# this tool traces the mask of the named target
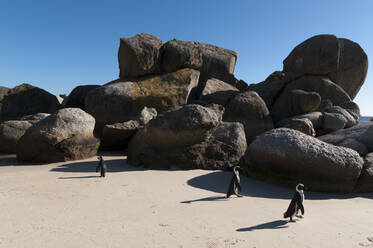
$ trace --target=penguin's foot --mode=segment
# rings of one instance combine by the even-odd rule
[[[238,194],[237,193],[237,197],[244,197],[242,195]]]
[[[304,218],[304,216],[300,215],[296,215],[296,217],[300,218]]]

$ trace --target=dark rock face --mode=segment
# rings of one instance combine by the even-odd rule
[[[316,134],[315,130],[314,130],[312,122],[307,118],[300,118],[302,119],[296,118],[289,118],[283,120],[279,123],[276,124],[277,127],[283,127],[296,130],[308,135],[313,136],[313,138]]]
[[[198,82],[199,72],[192,69],[183,69],[178,71],[171,73],[139,79],[138,81],[124,81],[118,80],[107,85],[89,91],[85,99],[85,106],[88,113],[95,117],[96,121],[96,130],[98,134],[102,134],[103,125],[124,122],[130,120],[137,116],[145,106],[155,108],[159,113],[176,106],[184,105],[188,102],[190,93],[193,88],[197,86]]]
[[[198,96],[205,86],[202,84],[211,78],[215,78],[236,86],[236,80],[233,75],[234,70],[238,55],[236,52],[218,47],[213,45],[196,42],[172,40],[164,44],[162,48],[163,51],[162,56],[162,63],[161,65],[164,72],[172,72],[182,68],[190,68],[198,70],[201,72],[200,79],[201,85],[197,94]]]
[[[285,118],[293,116],[300,113],[294,113],[292,107],[293,105],[292,100],[293,90],[302,90],[308,92],[317,92],[320,96],[322,100],[329,99],[333,105],[340,106],[344,106],[344,104],[351,102],[350,97],[345,93],[343,89],[331,81],[327,78],[318,76],[304,76],[292,82],[286,86],[284,90],[280,96],[273,105],[271,110],[271,114],[275,122],[277,122]]]
[[[281,183],[296,183],[300,180],[312,190],[331,192],[352,192],[363,167],[363,160],[358,153],[350,149],[331,145],[297,131],[285,128],[277,128],[264,133],[252,142],[248,148],[244,160],[251,174]]]
[[[356,96],[365,80],[367,74],[368,66],[368,59],[366,54],[359,44],[356,43],[347,39],[339,38],[340,49],[340,53],[339,66],[338,70],[333,72],[329,75],[332,81],[336,82],[340,86],[347,92],[352,100]]]
[[[67,108],[80,108],[83,110],[85,110],[85,98],[89,91],[97,88],[101,86],[99,85],[82,85],[84,86],[79,86],[73,89],[67,98],[64,103],[64,107]]]
[[[270,108],[281,92],[281,91],[285,86],[285,84],[283,80],[274,76],[269,76],[266,80],[257,84],[251,84],[248,86],[248,90],[257,92],[262,99],[263,99],[266,104],[268,108]]]
[[[365,123],[349,128],[341,130],[336,131],[326,135],[320,136],[317,138],[330,144],[347,147],[355,150],[362,155],[364,155],[368,153],[373,152],[373,123],[371,122],[369,123]]]
[[[118,53],[118,58],[120,73],[119,77],[122,78],[139,77],[148,74],[154,74],[160,72],[160,49],[162,45],[162,40],[152,35],[144,33],[142,33],[130,38],[120,38],[120,45]]]
[[[249,144],[258,135],[264,132],[273,128],[273,123],[267,107],[265,103],[256,92],[252,91],[248,91],[246,92],[240,93],[231,100],[227,105],[224,114],[223,120],[229,122],[239,122],[243,124],[245,130],[246,140]]]
[[[345,127],[348,128],[354,126],[358,124],[359,118],[357,119],[348,111],[339,106],[331,106],[333,107],[326,108],[325,111],[327,113],[332,113],[341,114],[346,120]]]
[[[201,100],[211,104],[219,104],[223,106],[225,106],[229,100],[238,94],[239,90],[236,88],[220,80],[216,79],[209,79],[206,83],[205,88],[204,88],[200,97]]]
[[[43,163],[58,162],[72,160],[84,159],[95,155],[99,147],[100,141],[94,137],[93,133],[95,122],[94,118],[79,108],[66,108],[60,110],[37,123],[31,126],[19,140],[17,146],[17,160],[28,162],[39,162]]]
[[[145,107],[140,114],[136,119],[121,123],[117,123],[109,125],[105,125],[103,132],[101,143],[100,150],[122,150],[127,147],[130,140],[136,133],[139,129],[144,127],[149,121],[157,116],[157,111],[152,108],[147,108]]]
[[[290,119],[306,119],[310,120],[312,124],[314,129],[321,129],[323,125],[324,117],[322,113],[320,112],[311,112],[311,113],[300,115],[299,115],[289,118]],[[278,125],[277,123],[276,126],[281,126],[282,121],[283,122],[287,122],[288,119],[281,120]]]
[[[368,61],[367,56],[363,50],[358,44],[347,39],[339,39],[333,35],[318,35],[308,39],[297,46],[293,50],[283,62],[284,66],[284,70],[287,80],[291,81],[304,75],[328,75],[330,79],[345,90],[352,99],[356,96],[365,79],[368,66]]]
[[[373,153],[370,153],[366,155],[364,161],[364,167],[362,171],[361,175],[357,183],[356,187],[356,191],[361,192],[373,192]]]
[[[3,100],[1,102],[2,104],[0,112],[0,120],[15,120],[20,118],[23,116],[38,113],[52,113],[60,108],[60,104],[55,96],[42,89],[27,84],[23,84],[11,89],[8,94],[4,96]]]
[[[321,101],[321,99],[320,95],[316,92],[308,92],[303,90],[297,89],[291,91],[291,108],[293,115],[302,114],[312,112],[318,109],[320,105]]]
[[[168,168],[174,165],[184,169],[202,168],[203,169],[223,169],[238,164],[246,149],[246,142],[242,124],[238,123],[227,123],[221,122],[222,118],[223,108],[216,105],[210,108],[205,107],[198,105],[191,104],[162,113],[157,118],[152,120],[141,130],[134,136],[129,145],[128,156],[128,162],[133,165],[140,165],[152,168]]]
[[[16,146],[18,141],[28,128],[32,126],[31,122],[25,121],[12,120],[10,121],[6,121],[0,124],[0,152],[3,153],[15,153],[16,151]]]
[[[346,126],[347,121],[345,117],[341,114],[335,113],[324,113],[324,118],[323,127],[322,129],[328,132],[330,132],[342,129]]]

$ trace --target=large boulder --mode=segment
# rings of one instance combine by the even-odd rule
[[[51,115],[48,113],[38,113],[36,114],[23,116],[20,120],[23,121],[27,121],[33,124],[34,124],[47,117]]]
[[[38,122],[30,127],[17,143],[17,160],[28,162],[39,162],[43,163],[58,162],[72,160],[84,159],[95,155],[98,149],[100,143],[98,139],[94,137],[93,132],[95,124],[95,119],[90,115],[78,108],[64,108]]]
[[[186,68],[172,73],[140,79],[137,81],[125,81],[117,80],[106,85],[89,91],[85,99],[85,103],[86,111],[96,118],[96,132],[101,135],[104,125],[123,122],[130,120],[137,116],[145,106],[155,108],[159,113],[173,107],[183,105],[188,102],[190,93],[193,88],[197,86],[198,82],[199,72],[195,70]]]
[[[334,83],[326,77],[318,76],[304,76],[294,81],[287,85],[283,91],[280,96],[273,105],[271,109],[271,114],[275,122],[277,122],[285,118],[300,114],[293,111],[293,90],[302,90],[308,92],[315,92],[319,94],[322,100],[329,99],[333,105],[339,106],[343,106],[347,102],[351,102],[350,98],[344,90],[339,86]]]
[[[19,139],[23,136],[27,129],[31,127],[32,125],[31,123],[27,121],[11,120],[10,121],[6,121],[0,124],[0,153],[15,153],[16,151],[16,146]]]
[[[315,130],[320,129],[323,127],[323,123],[324,119],[323,113],[319,112],[312,112],[310,113],[309,113],[301,115],[297,115],[293,117],[285,119],[277,123],[276,122],[276,126],[281,126],[281,123],[286,122],[292,119],[307,119],[311,121],[312,125]]]
[[[347,121],[345,117],[341,114],[337,113],[324,113],[324,118],[323,127],[322,129],[328,132],[330,132],[342,129],[346,126]]]
[[[240,93],[230,100],[226,107],[223,118],[224,121],[231,122],[239,122],[243,124],[245,131],[246,139],[248,145],[256,136],[264,132],[273,128],[273,123],[269,112],[267,107],[265,103],[257,93],[253,91],[249,91]]]
[[[134,136],[129,145],[128,156],[128,162],[133,165],[154,168],[168,168],[174,165],[184,169],[192,169],[196,168],[207,169],[223,169],[238,164],[246,149],[246,142],[242,124],[238,123],[226,123],[221,121],[223,111],[222,107],[217,106],[211,107],[204,107],[199,105],[191,104],[162,113],[152,120]]]
[[[333,132],[326,135],[320,136],[317,138],[330,144],[347,147],[358,151],[361,155],[365,155],[367,153],[373,152],[373,122],[369,122],[367,123],[363,123],[353,127]]]
[[[215,78],[236,86],[237,81],[234,77],[233,74],[238,55],[236,52],[218,47],[213,45],[196,42],[187,41],[171,40],[164,44],[162,48],[162,60],[161,65],[164,72],[172,72],[182,68],[192,68],[200,71],[201,73],[199,81],[201,82],[196,96],[199,96],[204,87],[204,83],[211,78]]]
[[[364,167],[362,171],[359,179],[356,186],[356,191],[361,192],[373,192],[373,153],[370,153],[366,155],[364,161]]]
[[[127,147],[128,143],[130,140],[140,128],[143,128],[149,121],[157,116],[157,111],[153,108],[149,108],[145,107],[137,118],[125,122],[106,125],[103,130],[103,134],[101,140],[100,150],[122,150]]]
[[[366,77],[368,66],[368,61],[367,56],[363,50],[358,44],[347,39],[338,38],[333,35],[318,35],[310,38],[295,47],[283,62],[284,67],[283,70],[285,73],[287,80],[290,81],[305,75],[328,75],[331,79],[334,82],[345,90],[352,99],[356,96]]]
[[[64,102],[63,107],[66,108],[80,108],[83,110],[85,110],[85,98],[89,91],[97,88],[101,86],[99,85],[81,85],[83,86],[78,86],[73,89]]]
[[[214,104],[219,104],[223,106],[225,106],[229,100],[235,96],[239,91],[238,89],[233,86],[222,81],[217,79],[209,79],[206,83],[205,87],[202,92],[200,98],[203,101]]]
[[[120,38],[120,45],[118,53],[118,58],[120,73],[119,77],[124,78],[139,77],[148,74],[154,74],[159,73],[160,69],[160,49],[162,45],[162,40],[152,35],[144,33],[142,33],[130,38]]]
[[[284,128],[279,128],[268,131],[262,134],[250,144],[245,155],[245,161],[249,171],[252,175],[277,182],[293,184],[300,181],[309,187],[310,190],[332,192],[350,192],[353,190],[357,180],[363,167],[363,160],[356,151],[347,148],[331,145],[292,129]]]
[[[52,113],[59,109],[61,105],[60,104],[55,96],[44,90],[34,86],[27,84],[23,84],[18,86],[11,89],[7,95],[6,94],[1,102],[0,121],[9,120],[17,120],[23,116],[38,113]]]
[[[341,114],[346,120],[346,122],[345,127],[348,128],[354,126],[358,124],[359,118],[357,118],[347,110],[339,106],[333,106],[329,107],[324,110],[326,113],[330,113]]]

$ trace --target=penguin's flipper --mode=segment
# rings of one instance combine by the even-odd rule
[[[299,208],[301,211],[302,215],[304,215],[304,208],[303,204],[299,204]]]
[[[233,193],[234,195],[234,178],[232,178],[232,179],[229,186],[226,197],[229,198]]]

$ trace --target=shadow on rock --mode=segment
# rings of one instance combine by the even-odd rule
[[[294,193],[294,189],[274,185],[270,184],[241,175],[241,182],[242,190],[241,195],[251,197],[267,198],[276,199],[291,199]],[[218,193],[226,194],[232,176],[232,172],[221,171],[219,172],[211,172],[211,173],[195,177],[187,181],[188,185],[193,187],[202,189],[207,190]],[[360,194],[356,193],[342,194],[333,194],[314,192],[305,191],[305,196],[306,200],[316,200],[339,199],[344,199],[360,197],[369,198],[373,199],[373,194]]]
[[[285,226],[288,222],[289,221],[281,220],[275,220],[277,221],[273,221],[257,225],[249,227],[236,229],[237,232],[241,232],[258,230],[269,229],[279,229],[286,228],[289,226]]]
[[[96,173],[96,166],[98,165],[98,161],[84,161],[82,162],[76,162],[66,163],[55,168],[51,169],[51,171],[58,172],[63,172],[82,173],[86,173],[91,172]],[[145,171],[146,169],[139,167],[135,167],[131,166],[126,163],[126,159],[113,159],[111,160],[105,160],[105,162],[107,166],[107,172],[110,173],[122,172],[131,171]]]

